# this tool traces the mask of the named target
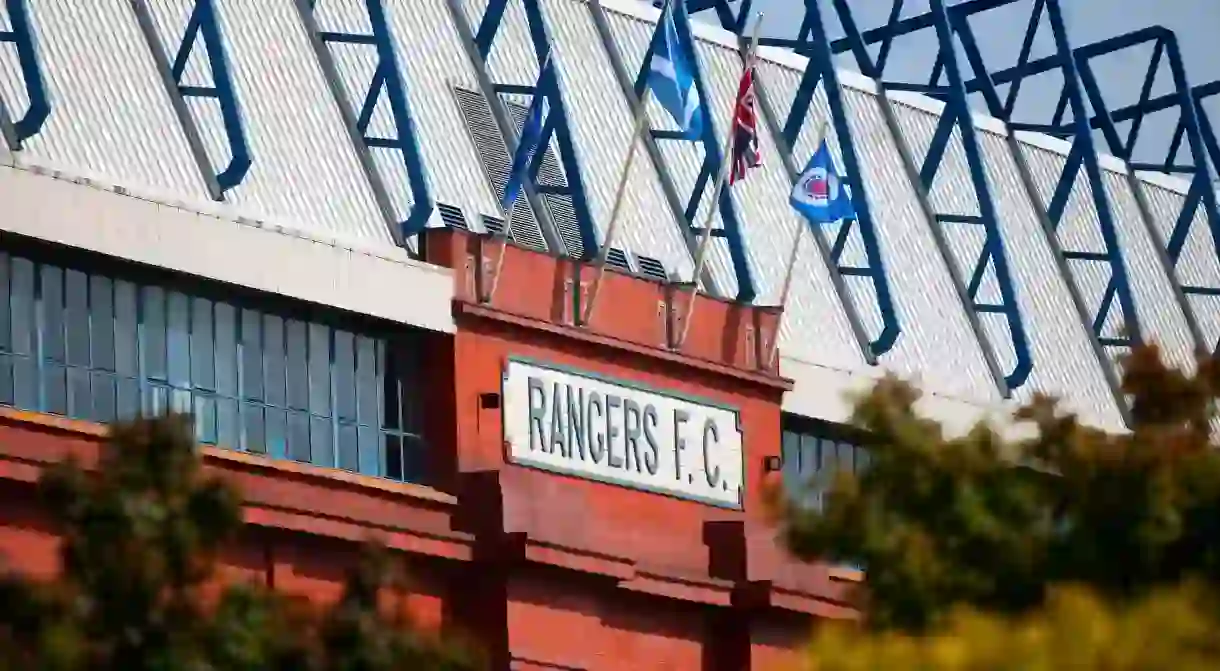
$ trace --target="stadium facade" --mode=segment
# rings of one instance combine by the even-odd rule
[[[324,598],[333,594],[357,541],[375,534],[403,553],[417,579],[414,608],[427,623],[475,632],[501,669],[766,669],[794,656],[814,619],[857,616],[847,596],[860,571],[787,559],[760,507],[762,482],[867,464],[847,421],[850,394],[890,371],[921,382],[924,411],[954,428],[998,416],[1037,393],[1055,394],[1093,425],[1121,431],[1127,413],[1115,361],[1134,341],[1154,341],[1183,366],[1220,340],[1214,164],[1220,153],[1205,107],[1220,85],[1188,83],[1172,33],[1155,27],[1093,45],[1069,44],[1057,0],[1034,1],[1034,21],[1055,38],[1051,55],[986,72],[970,29],[970,16],[1022,0],[968,0],[859,32],[844,1],[808,2],[796,39],[763,41],[757,75],[761,165],[712,201],[739,75],[751,1],[689,0],[674,7],[680,44],[696,65],[692,85],[710,113],[697,137],[674,133],[655,98],[646,97],[646,133],[627,179],[617,238],[601,253],[662,10],[638,0],[6,0],[0,4],[0,435],[1,548],[18,566],[41,575],[55,570],[55,536],[30,495],[41,466],[71,452],[89,454],[115,418],[170,409],[193,412],[206,458],[246,490],[250,535],[226,559],[226,574]],[[1166,62],[1171,89],[1112,110],[1101,105],[1090,58],[1147,44]],[[854,219],[812,227],[788,203],[795,179],[825,136],[852,196]],[[533,177],[508,226],[500,202],[527,107],[540,95],[550,109]],[[1051,70],[1062,74],[1066,115],[1034,123],[1018,118],[996,89]],[[917,31],[935,35],[943,53],[929,85],[884,80],[888,41]],[[1142,163],[1116,128],[1156,111],[1180,112],[1179,156]],[[697,252],[709,210],[712,230],[705,265]],[[833,67],[837,54],[853,55],[862,75]],[[797,231],[807,234],[784,290]],[[847,37],[826,39],[832,19]],[[705,10],[719,25],[687,18]]]

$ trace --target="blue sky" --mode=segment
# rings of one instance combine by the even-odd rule
[[[1073,46],[1079,46],[1159,23],[1177,33],[1190,83],[1197,85],[1220,79],[1220,0],[1060,0]],[[974,16],[971,22],[990,70],[999,70],[1015,64],[1034,0],[1015,0],[1012,4]],[[1131,49],[1096,59],[1093,64],[1108,104],[1113,108],[1137,101],[1151,54],[1151,45]],[[935,36],[929,31],[897,40],[886,71],[887,80],[925,81],[936,52]],[[1047,121],[1059,95],[1061,79],[1046,74],[1038,80],[1030,79],[1023,86],[1017,109],[1025,121]],[[803,15],[804,0],[755,0],[755,9],[764,13],[763,33],[777,37],[795,33]],[[1165,147],[1176,123],[1177,112],[1165,112],[1148,120],[1137,145],[1137,159],[1163,160]],[[854,16],[862,30],[885,24],[893,0],[851,0]],[[1053,54],[1053,39],[1044,17],[1034,48],[1034,57]],[[1220,96],[1213,96],[1205,106],[1214,125],[1220,132]],[[927,11],[928,0],[906,0],[903,17]],[[823,14],[829,28],[836,36],[841,33],[830,3],[824,2]],[[1169,69],[1163,64],[1154,92],[1168,92]],[[855,69],[851,57],[845,57],[840,65]],[[703,19],[715,20],[709,12]]]

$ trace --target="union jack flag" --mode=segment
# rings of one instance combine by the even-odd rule
[[[755,60],[751,57],[743,71],[740,81],[736,101],[733,123],[732,164],[728,182],[731,185],[745,178],[747,171],[762,164],[757,131],[757,118],[755,106]]]

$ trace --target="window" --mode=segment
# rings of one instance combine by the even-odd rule
[[[97,265],[51,263],[52,256],[40,252],[22,255],[0,251],[0,405],[100,422],[171,410],[193,413],[199,442],[403,481],[420,481],[423,475],[418,384],[418,348],[412,334],[378,333],[333,319],[307,319],[251,301],[232,300],[232,292],[208,291],[204,280],[152,282],[116,273],[83,270]]]
[[[822,489],[830,484],[837,472],[858,472],[868,465],[868,452],[855,441],[849,438],[844,427],[802,418],[786,417],[781,449],[783,483],[789,495],[799,502],[814,507],[820,507],[822,503]]]
[[[824,489],[830,484],[837,473],[845,471],[858,473],[869,464],[869,452],[861,446],[860,436],[853,436],[851,430],[843,426],[795,416],[785,416],[781,451],[783,484],[788,494],[797,504],[821,509]],[[835,561],[839,567],[855,570],[864,570],[864,565],[857,561]]]

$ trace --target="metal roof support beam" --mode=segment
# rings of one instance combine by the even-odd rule
[[[0,108],[0,128],[10,151],[17,152],[24,141],[36,135],[42,128],[51,113],[50,99],[45,85],[36,47],[36,41],[30,21],[26,0],[5,0],[5,7],[9,20],[9,30],[0,32],[0,43],[12,43],[15,48],[28,102],[25,112],[17,119],[7,117]]]
[[[833,127],[839,142],[847,183],[850,187],[857,220],[844,222],[832,247],[827,245],[824,234],[820,227],[813,227],[814,240],[831,270],[831,276],[855,331],[863,332],[856,305],[845,283],[848,277],[866,281],[871,285],[881,323],[880,331],[866,342],[865,352],[866,360],[875,365],[878,357],[893,348],[902,332],[901,325],[895,309],[866,187],[861,177],[859,159],[847,117],[846,103],[828,50],[815,48],[803,75],[782,130],[776,134],[777,144],[787,149],[793,147],[806,123],[819,82],[823,84]],[[815,45],[826,45],[824,26],[819,8],[815,5],[807,5],[801,36]],[[847,238],[853,228],[857,231],[866,260],[863,266],[844,266],[841,260]],[[768,103],[764,108],[770,118],[779,119]],[[795,164],[789,174],[795,179]],[[792,163],[792,157],[788,154],[785,163]]]
[[[342,115],[379,208],[400,246],[425,229],[435,209],[412,113],[407,96],[407,84],[399,66],[382,0],[364,0],[370,32],[366,34],[321,30],[314,13],[320,0],[298,0],[297,6],[333,95]],[[369,49],[376,54],[374,71],[359,106],[345,94],[329,45],[335,44],[355,45]],[[398,222],[387,186],[379,174],[371,155],[373,149],[394,151],[399,154],[406,170],[411,206],[405,219]],[[369,136],[369,127],[377,104],[384,99],[387,104],[397,137],[389,138]]]
[[[1048,243],[1054,251],[1060,273],[1065,277],[1074,303],[1087,330],[1091,344],[1116,404],[1125,421],[1129,423],[1129,409],[1110,350],[1125,350],[1140,339],[1139,323],[1133,295],[1127,278],[1126,265],[1119,245],[1115,221],[1088,122],[1079,74],[1073,66],[1064,69],[1064,97],[1061,110],[1070,110],[1079,122],[1060,133],[1058,124],[1030,124],[1013,121],[1012,116],[1018,91],[1010,87],[1008,99],[1002,102],[965,15],[953,19],[977,85],[989,112],[1007,124],[1006,140],[1031,203],[1042,222]],[[1072,146],[1050,202],[1044,203],[1025,156],[1025,149],[1015,135],[1016,130],[1050,132],[1070,141]],[[1102,242],[1103,250],[1065,250],[1059,240],[1058,229],[1066,210],[1068,199],[1077,185],[1082,169],[1089,181],[1094,206],[1098,216],[1098,232]],[[1089,305],[1084,296],[1082,281],[1072,264],[1103,266],[1110,277],[1097,305]],[[1035,0],[1016,68],[1027,67],[1034,37],[1044,14],[1058,13],[1058,0]],[[1051,21],[1059,61],[1072,66],[1071,50],[1060,19]],[[1105,329],[1116,309],[1121,310],[1121,324],[1108,333]]]
[[[1007,257],[997,223],[998,212],[992,200],[972,119],[968,112],[960,72],[952,46],[953,32],[943,6],[934,0],[932,7],[943,15],[931,24],[936,31],[941,53],[948,53],[953,60],[939,59],[933,77],[945,70],[951,76],[948,87],[923,87],[946,102],[946,109],[931,145],[921,165],[917,166],[899,126],[884,85],[879,91],[882,111],[922,210],[929,222],[932,237],[949,273],[998,390],[1006,398],[1027,380],[1033,364],[1024,323],[1007,263]],[[933,181],[939,171],[955,129],[961,137],[979,210],[978,214],[936,212],[929,195]],[[847,2],[831,0],[846,36],[845,43],[862,71],[882,76],[891,45],[887,40],[875,61],[868,51]],[[965,264],[954,257],[946,235],[948,226],[979,226],[983,233],[983,243],[976,258]],[[983,318],[1001,317],[1015,356],[1005,371],[998,362],[999,348],[983,325]],[[820,27],[815,5],[806,4],[806,16],[799,37],[809,42],[812,50],[829,43]],[[986,273],[989,268],[995,280],[996,299],[985,301],[980,298]],[[889,15],[889,25],[895,25],[900,19],[903,1],[895,0]],[[796,129],[795,119],[789,117],[789,138]],[[830,48],[822,46],[826,59],[830,59]],[[798,99],[805,107],[809,103],[798,95]],[[961,271],[968,267],[969,278]]]
[[[1133,174],[1135,170],[1187,175],[1192,184],[1168,240],[1161,240],[1166,271],[1173,278],[1177,297],[1194,338],[1203,351],[1220,351],[1220,342],[1206,342],[1188,296],[1220,296],[1220,287],[1181,285],[1175,268],[1198,211],[1203,210],[1216,252],[1220,257],[1220,207],[1211,181],[1220,163],[1220,143],[1216,142],[1214,128],[1199,102],[1220,92],[1220,80],[1192,89],[1187,81],[1175,34],[1162,26],[1151,26],[1071,49],[1077,75],[1068,79],[1053,120],[1027,124],[1013,119],[1015,103],[1023,80],[1045,73],[1064,70],[1066,59],[1058,50],[1054,55],[1030,60],[1032,42],[1047,1],[1036,0],[1017,65],[988,73],[979,56],[974,78],[966,83],[967,93],[981,93],[991,114],[1007,122],[1011,130],[1028,130],[1072,139],[1076,134],[1075,124],[1061,121],[1070,108],[1070,89],[1074,86],[1083,92],[1093,110],[1088,118],[1088,127],[1100,131],[1110,153],[1128,163],[1127,182],[1134,193],[1144,221],[1155,240],[1162,237],[1155,227],[1142,183]],[[1093,59],[1150,43],[1154,46],[1138,101],[1109,113],[1089,61]],[[1151,113],[1178,108],[1181,118],[1161,164],[1133,160],[1144,118]],[[930,12],[862,33],[865,45],[881,44],[884,53],[894,38],[921,30],[934,20]],[[965,25],[970,16],[1024,0],[974,0],[946,8],[952,22]],[[1153,98],[1150,94],[1162,57],[1168,62],[1174,92]],[[837,53],[856,49],[850,38],[836,39],[831,48]],[[995,88],[1009,84],[1005,102],[1000,105]],[[1124,142],[1115,124],[1131,122]],[[1190,157],[1181,161],[1178,156],[1183,146],[1190,147]],[[1112,290],[1107,290],[1107,300],[1113,300]],[[1082,155],[1074,158],[1079,161],[1091,160]]]
[[[526,195],[534,212],[540,216],[543,232],[552,251],[588,261],[597,258],[600,245],[583,184],[582,172],[570,129],[560,82],[558,59],[552,54],[552,64],[547,75],[535,85],[516,85],[491,82],[487,61],[500,33],[509,0],[490,0],[476,31],[471,31],[467,25],[462,30],[471,34],[475,51],[473,55],[487,99],[511,155],[515,152],[516,142],[511,131],[512,127],[499,95],[507,93],[546,97],[550,111],[545,121],[540,146],[530,166],[530,178],[525,186]],[[519,0],[525,13],[531,45],[541,72],[553,44],[538,0]],[[575,215],[580,240],[566,243],[545,203],[546,195],[570,197]],[[566,185],[535,183],[547,149],[552,139],[557,145]],[[450,0],[451,9],[458,24],[466,24],[462,6]]]
[[[223,126],[230,152],[230,160],[225,167],[215,173],[215,181],[221,194],[239,185],[245,178],[252,164],[250,149],[241,115],[240,106],[234,87],[220,25],[216,15],[214,0],[195,0],[183,37],[170,67],[172,80],[178,96],[182,98],[197,98],[214,100],[220,109]],[[188,62],[200,40],[207,56],[208,68],[212,76],[211,86],[195,86],[182,84]]]

